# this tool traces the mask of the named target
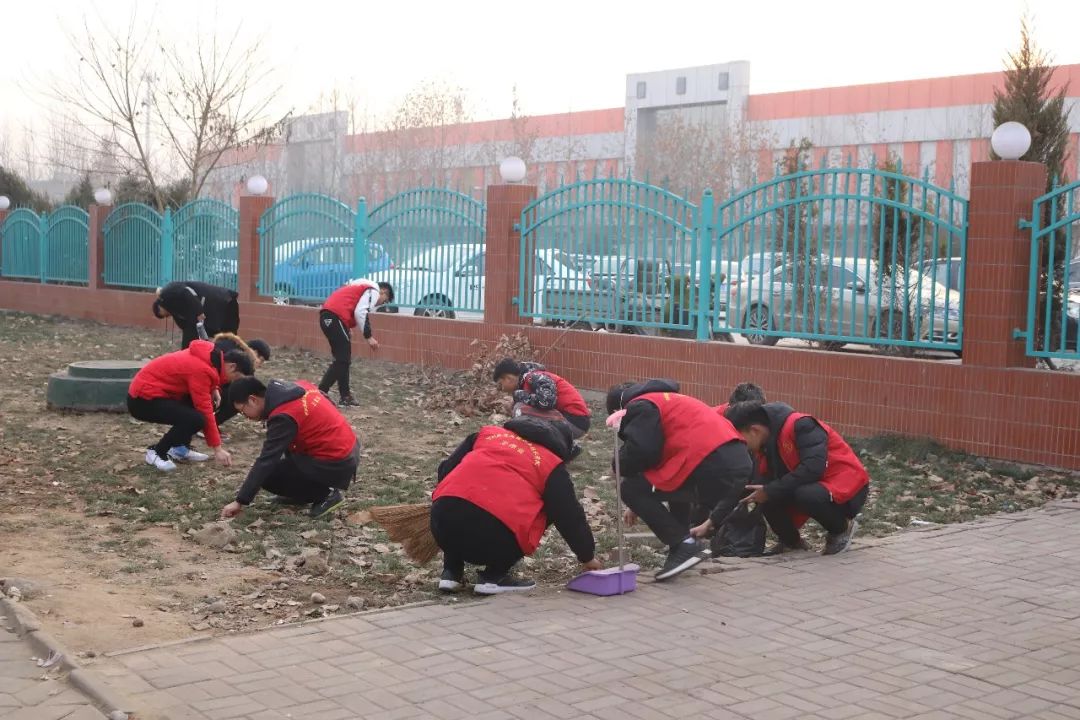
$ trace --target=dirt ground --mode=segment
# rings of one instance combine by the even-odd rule
[[[302,513],[272,508],[263,498],[227,526],[235,533],[222,550],[197,543],[193,536],[229,502],[261,445],[261,425],[237,417],[224,426],[234,466],[188,465],[169,475],[145,465],[142,453],[163,431],[120,414],[55,412],[44,408],[47,376],[76,360],[149,358],[179,346],[176,331],[146,331],[52,318],[0,312],[0,576],[16,587],[47,627],[83,657],[203,634],[252,629],[310,618],[438,598],[433,589],[439,563],[417,568],[361,512],[369,506],[422,501],[431,495],[436,465],[469,433],[493,418],[487,413],[468,416],[467,408],[433,409],[432,393],[458,393],[467,377],[360,357],[353,367],[353,387],[363,406],[346,410],[365,447],[358,481],[349,491],[347,508],[330,521],[312,522]],[[887,437],[853,441],[875,480],[863,527],[876,536],[926,522],[953,522],[995,512],[1017,510],[1074,493],[1080,482],[1075,474],[992,461],[952,452],[927,442]],[[597,537],[602,559],[610,560],[614,544],[610,433],[599,429],[584,440],[585,452],[571,468]],[[572,576],[577,564],[558,535],[551,531],[535,556],[525,561],[523,571],[554,588]],[[305,352],[277,348],[260,376],[318,381],[328,360]],[[631,559],[648,568],[662,557],[655,543],[638,541],[630,550]]]

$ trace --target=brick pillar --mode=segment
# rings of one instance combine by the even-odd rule
[[[105,205],[91,204],[88,209],[88,288],[93,289],[102,289],[106,287],[104,278],[105,260],[103,227],[106,220],[113,209],[113,205]]]
[[[1033,200],[1046,191],[1047,168],[1039,163],[1015,161],[976,162],[972,166],[965,276],[963,360],[964,364],[989,367],[1034,367],[1034,359],[1026,357],[1024,341],[1013,339],[1013,332],[1026,326],[1031,243],[1030,230],[1019,229],[1019,220],[1030,218]]]
[[[520,249],[520,234],[513,228],[520,220],[522,208],[537,197],[537,187],[532,185],[488,185],[487,190],[484,310],[484,322],[499,324],[524,324],[530,321],[526,318],[522,318],[512,300],[519,295]]]
[[[260,248],[258,229],[262,214],[275,202],[274,197],[241,194],[239,201],[238,275],[238,298],[240,302],[251,302],[270,301],[269,297],[261,295],[258,288]]]

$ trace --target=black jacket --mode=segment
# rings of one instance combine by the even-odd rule
[[[646,470],[657,465],[661,459],[665,440],[661,424],[659,409],[650,402],[631,404],[622,419],[619,431],[619,438],[623,441],[619,452],[620,472],[624,477],[640,474]],[[620,406],[625,408],[631,400],[645,394],[659,392],[679,392],[679,384],[670,380],[658,379],[644,382],[629,388],[621,394]]]
[[[236,292],[229,289],[197,281],[173,281],[163,287],[159,296],[159,303],[173,318],[176,324],[182,331],[182,348],[186,348],[190,342],[198,337],[196,326],[199,315],[205,315],[204,327],[209,336],[222,332],[236,333],[239,323],[239,312]]]
[[[236,497],[236,501],[244,505],[250,504],[267,479],[282,462],[289,461],[305,476],[317,476],[320,484],[342,489],[347,488],[355,476],[360,454],[360,443],[358,439],[347,459],[336,461],[328,461],[291,453],[289,449],[298,431],[298,426],[293,418],[283,413],[266,420],[266,437],[260,454],[252,466]],[[267,417],[271,411],[283,403],[302,397],[306,391],[295,383],[279,380],[272,380],[267,384],[264,413]]]
[[[828,435],[815,418],[807,416],[796,421],[794,427],[796,443],[800,461],[796,467],[788,468],[779,454],[777,442],[781,428],[795,409],[783,403],[776,402],[763,405],[770,420],[770,436],[764,447],[768,464],[768,473],[765,479],[766,491],[770,501],[785,502],[789,501],[795,489],[802,485],[820,481],[826,469],[828,453]]]
[[[542,496],[543,507],[549,526],[553,524],[580,561],[584,563],[593,559],[595,554],[595,541],[565,464],[560,464],[549,474]],[[503,426],[526,439],[546,447],[564,460],[568,458],[572,441],[567,431],[565,439],[562,430],[536,418],[514,418]],[[477,438],[477,433],[473,433],[465,439],[451,455],[439,465],[437,472],[437,483],[441,481],[455,469],[472,449]]]

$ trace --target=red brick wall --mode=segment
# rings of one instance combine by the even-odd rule
[[[524,331],[549,366],[581,387],[600,390],[625,379],[669,376],[682,382],[685,391],[714,404],[723,401],[733,384],[751,379],[764,387],[768,395],[819,416],[846,434],[865,435],[887,432],[930,437],[950,446],[993,457],[1080,469],[1080,375],[1015,368],[987,368],[931,361],[776,347],[769,348],[512,325],[496,325],[379,313],[372,322],[380,342],[380,359],[466,369],[473,339],[494,343],[502,333]],[[0,281],[0,307],[34,313],[57,314],[121,325],[161,327],[150,313],[150,294]],[[316,308],[250,303],[242,305],[242,335],[267,339],[271,344],[302,348],[328,355],[327,343],[318,328]],[[365,344],[355,344],[358,362],[373,355]],[[320,362],[311,367],[309,378],[318,378],[324,369]]]

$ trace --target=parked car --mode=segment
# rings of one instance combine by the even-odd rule
[[[273,283],[262,289],[263,293],[291,301],[320,301],[353,277],[353,240],[349,238],[313,238],[287,242],[280,245],[274,251]],[[238,262],[238,245],[234,241],[220,244],[215,254],[218,272],[224,277],[236,277]],[[394,267],[381,244],[368,242],[368,274]]]
[[[927,260],[916,267],[923,274],[931,277],[937,282],[954,291],[962,292],[963,262],[958,256],[948,258],[939,258]]]
[[[422,316],[454,318],[458,312],[482,312],[484,305],[485,267],[485,246],[477,244],[438,245],[420,253],[392,270],[372,274],[372,280],[392,282],[395,292],[394,307],[414,308],[414,315]],[[589,278],[565,265],[556,257],[557,250],[543,249],[536,251],[532,264],[534,278],[533,297],[528,305],[530,310],[543,314],[545,293],[555,290],[587,291],[592,286]]]
[[[746,331],[742,333],[752,345],[774,345],[786,332],[803,334],[840,336],[853,339],[827,341],[827,347],[839,347],[849,341],[865,339],[872,344],[875,339],[904,339],[905,330],[909,339],[944,341],[956,341],[959,325],[959,298],[928,276],[912,271],[906,282],[907,289],[890,287],[891,281],[880,274],[876,262],[864,259],[839,258],[818,266],[816,282],[800,289],[797,266],[792,263],[785,264],[760,277],[746,277],[739,285],[728,312],[737,312]]]

